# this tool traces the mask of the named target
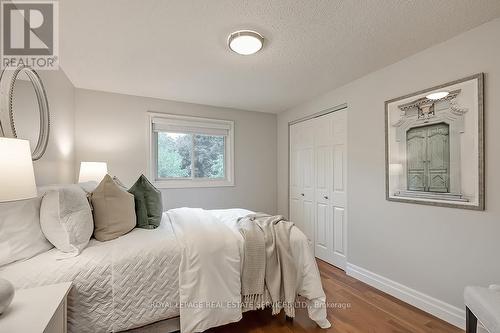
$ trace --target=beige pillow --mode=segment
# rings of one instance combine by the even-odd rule
[[[136,220],[134,200],[134,196],[120,189],[109,175],[107,174],[92,194],[92,202],[94,218],[94,236],[97,240],[102,241],[112,240],[129,232],[136,226]]]

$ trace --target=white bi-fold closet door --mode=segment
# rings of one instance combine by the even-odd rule
[[[347,111],[344,109],[290,125],[290,219],[305,233],[316,256],[321,259],[343,269],[346,263],[346,233],[347,229],[346,208],[346,191]]]

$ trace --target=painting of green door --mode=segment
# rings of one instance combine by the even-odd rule
[[[440,123],[426,126],[412,128],[407,131],[407,137],[406,141],[407,151],[407,184],[408,190],[415,191],[436,192],[445,193],[449,192],[450,162],[449,125],[444,123]]]

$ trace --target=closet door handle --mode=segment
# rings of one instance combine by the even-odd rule
[[[305,194],[303,193],[299,194],[302,196],[305,196]]]
[[[325,195],[324,198],[325,199],[327,199],[328,201],[329,197]]]

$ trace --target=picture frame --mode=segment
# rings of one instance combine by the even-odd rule
[[[385,106],[386,198],[389,201],[476,210],[485,210],[484,119],[484,73],[478,73],[467,77],[386,101]]]

